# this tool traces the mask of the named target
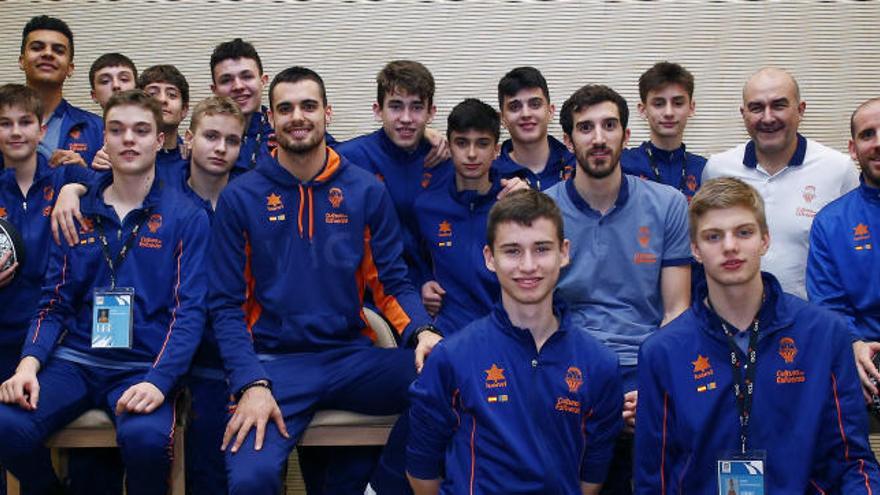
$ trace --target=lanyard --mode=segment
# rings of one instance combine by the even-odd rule
[[[754,383],[756,372],[757,345],[759,332],[759,318],[755,317],[750,330],[748,348],[745,362],[741,362],[738,353],[738,348],[734,339],[735,331],[730,329],[725,321],[719,317],[722,329],[726,336],[730,355],[730,361],[735,379],[734,384],[734,391],[739,413],[740,429],[741,451],[745,455],[747,448],[747,443],[754,390]],[[715,309],[707,297],[708,304],[714,313]]]
[[[650,142],[646,146],[646,151],[649,159],[649,163],[657,182],[663,183],[662,177],[651,147]],[[683,152],[680,181],[678,186],[679,192],[685,193],[687,182],[687,160],[686,153]]]
[[[118,253],[115,262],[110,255],[109,244],[105,235],[100,214],[95,217],[96,228],[101,245],[103,256],[110,270],[111,285],[111,289],[116,289],[116,271],[120,268],[126,257],[135,239],[140,228],[146,221],[149,216],[149,208],[144,212],[142,220],[133,227],[128,238]]]

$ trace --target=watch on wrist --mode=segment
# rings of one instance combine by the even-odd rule
[[[271,393],[272,387],[271,382],[266,379],[260,379],[245,385],[239,391],[236,398],[239,400],[242,398],[246,391],[252,388],[257,387],[262,387],[268,389]]]
[[[429,323],[430,324],[423,325],[419,327],[413,332],[410,342],[413,347],[418,344],[418,336],[422,333],[427,331],[435,334],[443,338],[442,332],[433,325]]]

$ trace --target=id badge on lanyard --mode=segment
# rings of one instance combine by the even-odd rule
[[[738,452],[721,456],[717,462],[718,495],[765,495],[765,487],[766,451],[748,451],[744,453]]]
[[[132,345],[133,319],[133,311],[135,296],[135,291],[133,287],[116,287],[117,271],[125,260],[129,251],[137,237],[137,233],[149,215],[149,210],[145,210],[142,220],[136,224],[114,260],[111,256],[101,217],[97,216],[95,220],[103,255],[110,271],[111,286],[107,288],[95,288],[93,295],[93,318],[91,347],[109,349],[131,349]]]
[[[122,349],[132,349],[134,287],[117,287],[115,288],[95,288],[94,293],[92,336],[91,343],[91,348]]]

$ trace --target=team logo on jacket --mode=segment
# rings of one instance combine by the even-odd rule
[[[162,246],[162,239],[145,235],[140,238],[139,247],[151,249],[160,249]],[[161,214],[152,214],[147,221],[147,227],[150,234],[156,234],[159,229],[162,225],[163,220]]]
[[[81,136],[81,130],[78,128],[73,128],[69,133],[69,137],[73,139],[79,139]]]
[[[803,370],[795,369],[778,369],[776,373],[776,384],[794,384],[806,382],[806,375]],[[778,353],[786,365],[794,363],[798,351],[794,339],[790,337],[782,337],[779,341],[779,346]]]
[[[421,186],[423,189],[427,188],[430,184],[432,178],[432,174],[429,172],[424,172],[422,178],[421,182]]]
[[[0,206],[0,218],[6,219],[8,215],[6,207],[4,207]]]
[[[330,203],[332,207],[338,209],[341,205],[344,199],[343,193],[341,189],[337,187],[334,187],[329,190],[328,198]]]
[[[572,366],[567,369],[565,376],[565,381],[568,387],[569,392],[573,394],[578,392],[583,383],[583,375],[581,371],[578,367]]]
[[[855,250],[859,251],[864,250],[872,250],[872,245],[871,241],[871,236],[868,225],[860,223],[853,227],[854,235],[853,239],[856,244]]]
[[[86,143],[70,143],[69,148],[70,151],[79,152],[84,152],[88,150],[88,144]]]
[[[281,197],[275,193],[271,193],[267,198],[267,210],[271,212],[278,211],[284,208],[284,206]]]
[[[162,216],[159,214],[152,214],[147,222],[147,226],[151,234],[155,234],[162,225]]]
[[[448,220],[444,220],[439,223],[438,230],[438,237],[442,239],[438,241],[438,247],[452,247],[452,241],[451,239],[452,235],[452,224]]]
[[[78,231],[80,238],[79,244],[83,245],[86,244],[91,244],[95,242],[95,238],[92,234],[94,233],[94,220],[88,217],[83,217],[79,227]]]
[[[507,383],[504,373],[504,368],[499,367],[497,364],[493,363],[489,369],[483,370],[486,374],[485,385],[487,389],[506,387]]]
[[[779,342],[779,354],[787,364],[792,364],[798,352],[794,339],[787,337],[782,337]]]
[[[695,192],[697,188],[697,182],[696,177],[692,174],[688,174],[688,175],[686,179],[686,185],[687,189],[691,192]]]
[[[43,197],[45,201],[52,201],[52,198],[53,200],[55,194],[54,190],[51,185],[46,185],[43,189]]]
[[[697,359],[690,362],[693,366],[693,376],[695,381],[705,380],[714,375],[714,371],[709,360],[709,358],[698,354]],[[704,382],[696,387],[697,392],[703,393],[707,391],[716,389],[717,385],[715,381],[709,381],[708,383]]]

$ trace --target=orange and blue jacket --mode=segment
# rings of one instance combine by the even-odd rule
[[[399,224],[389,195],[380,181],[328,148],[325,165],[313,180],[301,181],[287,171],[269,153],[261,156],[254,171],[241,176],[227,186],[218,200],[213,227],[209,282],[210,288],[209,306],[213,325],[232,391],[267,376],[260,361],[275,355],[371,344],[371,334],[362,311],[365,290],[370,289],[375,303],[406,343],[414,330],[430,321],[415,290],[407,279]]]
[[[764,478],[767,494],[833,493],[858,494],[880,493],[880,471],[868,443],[868,419],[845,322],[838,315],[784,292],[773,275],[763,273],[765,300],[758,314],[759,329],[753,399],[746,449],[766,451]],[[691,308],[644,341],[639,354],[639,390],[635,437],[634,480],[637,494],[717,493],[718,457],[741,450],[740,415],[734,393],[735,374],[731,364],[731,351],[718,316],[706,306],[706,284],[698,284]],[[740,363],[746,362],[746,355],[737,344]]]
[[[419,226],[414,209],[415,200],[423,192],[452,178],[454,172],[450,159],[431,168],[425,167],[424,162],[432,146],[424,138],[415,150],[409,151],[399,147],[389,138],[382,128],[371,133],[346,141],[335,148],[342,155],[356,165],[375,175],[385,183],[402,226],[403,254],[411,282],[418,287],[430,278],[429,269],[425,262],[418,239]]]
[[[0,168],[0,217],[12,223],[21,235],[24,246],[24,258],[11,282],[0,289],[0,345],[13,345],[20,349],[31,319],[35,313],[40,296],[40,289],[48,262],[49,247],[52,242],[50,227],[51,215],[58,192],[68,182],[86,182],[92,179],[93,173],[77,165],[73,165],[51,168],[44,157],[37,154],[37,165],[32,184],[24,196],[16,181],[14,169]]]
[[[513,325],[499,302],[489,314],[437,344],[410,390],[410,426],[407,447],[406,470],[413,477],[426,480],[443,478],[440,493],[454,495],[471,493],[490,494],[539,494],[581,495],[580,482],[602,483],[605,479],[622,422],[623,391],[617,356],[588,333],[573,325],[562,305],[554,307],[560,326],[538,351],[530,331]]]
[[[88,365],[116,369],[144,368],[145,380],[153,384],[167,396],[179,377],[187,371],[192,357],[200,341],[205,323],[205,298],[207,290],[203,262],[210,232],[206,215],[179,192],[155,180],[141,207],[133,210],[120,222],[113,208],[102,200],[103,193],[113,180],[112,173],[98,176],[80,203],[85,222],[79,223],[79,243],[73,246],[49,244],[49,259],[37,312],[32,320],[21,356],[32,356],[45,364],[50,357],[64,359]],[[116,271],[117,286],[134,288],[132,349],[91,348],[94,289],[111,287],[110,270],[103,253],[95,222],[98,216],[101,220],[111,256],[115,259],[136,225],[142,225],[125,259]]]

